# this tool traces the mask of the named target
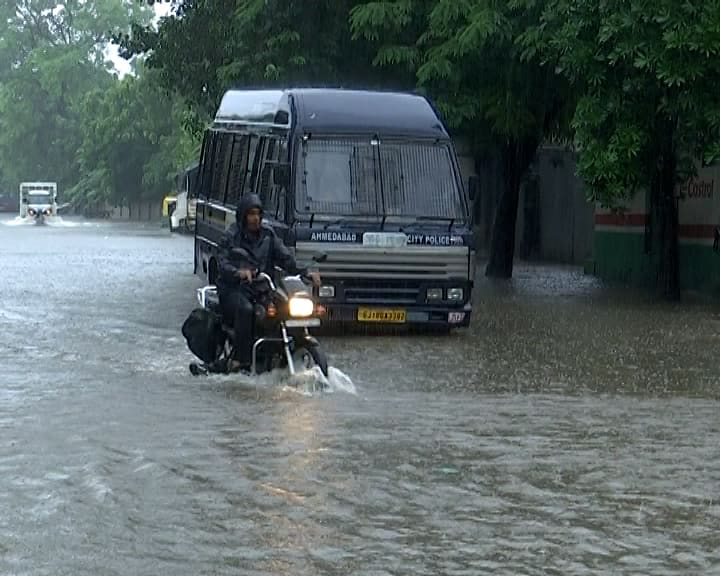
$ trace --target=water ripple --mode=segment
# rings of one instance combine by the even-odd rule
[[[0,573],[41,575],[270,574],[386,575],[413,574],[714,574],[720,565],[720,439],[717,347],[720,310],[713,303],[689,302],[679,307],[654,303],[639,295],[611,290],[571,269],[520,266],[511,284],[478,281],[475,319],[470,330],[447,336],[322,336],[333,365],[329,393],[317,393],[315,384],[325,382],[316,371],[289,380],[277,373],[256,380],[239,377],[191,378],[186,365],[192,360],[178,329],[193,305],[192,240],[148,226],[77,223],[66,227],[0,226],[3,298],[0,308],[0,478]]]

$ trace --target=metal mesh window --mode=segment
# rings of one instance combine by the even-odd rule
[[[284,204],[283,188],[273,182],[272,173],[272,169],[276,164],[280,157],[281,149],[280,141],[274,138],[267,138],[264,144],[263,161],[260,170],[259,194],[265,208],[266,213],[271,215],[276,218],[283,218],[285,213]]]
[[[369,141],[319,139],[304,142],[298,178],[297,194],[298,208],[302,211],[322,214],[411,217],[464,218],[464,206],[452,162],[450,148],[444,144],[413,142],[374,143]]]
[[[237,205],[244,183],[245,174],[247,169],[248,153],[248,136],[233,136],[232,150],[227,187],[226,203],[233,206]]]
[[[231,157],[231,152],[232,136],[227,134],[216,134],[214,137],[214,144],[212,148],[211,167],[212,172],[211,177],[211,183],[209,193],[210,199],[220,202],[224,201],[226,187],[227,183],[228,169]]]

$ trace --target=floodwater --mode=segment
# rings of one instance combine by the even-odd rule
[[[335,335],[321,338],[336,369],[329,394],[299,394],[277,375],[257,380],[240,377],[192,378],[186,367],[192,360],[179,328],[194,304],[194,290],[202,284],[192,273],[192,240],[154,226],[70,220],[52,227],[14,226],[7,216],[0,233],[0,575],[290,574],[299,575],[653,574],[720,574],[720,306],[701,302],[667,305],[603,286],[573,269],[519,266],[511,284],[478,283],[472,328],[449,335]]]

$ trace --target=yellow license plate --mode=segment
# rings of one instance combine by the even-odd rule
[[[358,308],[358,321],[363,322],[406,323],[406,311],[401,309],[387,309],[365,308]]]

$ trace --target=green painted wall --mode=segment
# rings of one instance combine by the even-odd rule
[[[682,288],[695,290],[720,295],[720,253],[713,251],[711,246],[706,245],[680,244],[680,279]]]
[[[652,286],[654,277],[654,266],[651,257],[644,253],[644,234],[622,232],[596,231],[594,235],[594,250],[592,270],[596,276],[609,282],[633,284],[643,286]],[[720,254],[713,251],[710,245],[685,244],[681,243],[679,248],[681,289],[686,290],[696,290],[720,295]]]
[[[595,275],[604,280],[614,283],[623,283],[650,286],[650,282],[652,266],[650,257],[644,253],[644,234],[636,233],[596,231],[594,235],[594,250],[593,254]]]

